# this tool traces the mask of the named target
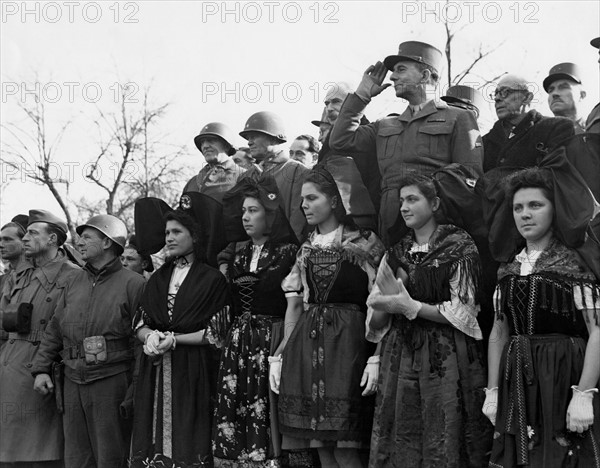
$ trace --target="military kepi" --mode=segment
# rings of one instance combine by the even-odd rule
[[[479,110],[486,104],[482,94],[477,90],[471,87],[462,85],[449,86],[445,96],[440,99],[448,103],[453,102],[457,102],[473,106]]]
[[[547,92],[550,85],[555,81],[561,79],[567,79],[573,81],[578,84],[582,83],[580,78],[581,74],[579,68],[576,64],[568,62],[564,62],[556,65],[551,68],[549,72],[549,76],[544,79],[543,84],[543,89]]]
[[[42,222],[54,225],[66,234],[68,233],[67,223],[58,217],[54,215],[48,211],[44,210],[30,210],[29,213],[27,226],[35,223]]]
[[[400,44],[399,47],[398,54],[385,57],[384,64],[391,72],[397,62],[404,60],[414,61],[428,65],[435,69],[438,73],[441,70],[443,57],[440,50],[427,43],[416,41],[408,41]]]

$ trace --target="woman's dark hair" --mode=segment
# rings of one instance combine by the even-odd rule
[[[410,186],[416,186],[423,195],[429,202],[433,202],[436,197],[438,197],[437,191],[433,182],[432,178],[424,175],[416,174],[410,174],[403,177],[400,181],[399,185],[399,189]]]
[[[309,171],[302,184],[308,183],[312,183],[316,185],[322,193],[332,200],[336,200],[336,204],[333,210],[334,215],[338,222],[347,225],[353,226],[354,223],[351,217],[347,215],[347,213],[343,205],[342,199],[334,179],[326,170],[317,168]]]
[[[241,198],[242,199],[242,203],[243,205],[243,201],[247,198],[253,198],[259,201],[262,206],[262,201],[261,201],[259,192],[257,188],[248,188],[248,189],[244,191]]]
[[[554,205],[553,186],[550,176],[546,171],[545,171],[535,167],[519,171],[508,178],[505,190],[506,200],[510,207],[512,207],[514,197],[517,191],[527,188],[537,188],[541,190],[546,198]]]
[[[167,213],[164,217],[165,223],[169,221],[177,221],[189,231],[193,240],[193,252],[196,261],[206,262],[207,258],[206,253],[206,236],[203,228],[194,218],[187,213],[181,210],[175,210]]]

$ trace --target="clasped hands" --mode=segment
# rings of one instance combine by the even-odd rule
[[[404,315],[407,319],[411,320],[415,319],[422,307],[422,303],[413,299],[406,289],[401,279],[396,279],[399,291],[397,294],[382,294],[378,288],[374,289],[369,296],[367,300],[367,306],[375,310],[389,314],[396,315]]]
[[[156,330],[146,335],[145,342],[143,348],[144,353],[149,356],[153,357],[153,356],[157,357],[162,355],[166,352],[175,348],[176,342],[175,335],[171,332],[166,332],[166,333]]]

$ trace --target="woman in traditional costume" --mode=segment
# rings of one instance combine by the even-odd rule
[[[486,449],[491,443],[491,429],[480,413],[485,382],[484,364],[480,342],[482,335],[476,319],[479,308],[477,302],[478,280],[480,268],[478,253],[474,242],[467,232],[453,224],[439,224],[435,216],[440,206],[440,199],[431,177],[413,175],[403,179],[400,186],[401,215],[409,231],[402,239],[387,251],[380,265],[376,285],[368,299],[367,339],[381,344],[381,361],[369,464],[373,468],[392,467],[396,468],[481,467],[486,463]]]
[[[150,277],[139,307],[135,333],[138,339],[145,344],[134,399],[134,423],[131,467],[212,467],[211,437],[218,355],[215,348],[222,343],[229,326],[229,294],[225,277],[216,269],[205,263],[207,242],[204,233],[209,226],[203,218],[216,202],[206,195],[190,192],[182,196],[179,209],[173,211],[167,208],[157,211],[166,211],[164,233],[168,257],[166,263]],[[136,206],[136,226],[139,240],[143,241],[147,226],[139,225],[142,218],[157,225],[155,210],[149,209],[146,215]]]
[[[283,322],[287,304],[281,284],[292,268],[298,248],[295,236],[281,206],[281,196],[273,178],[267,177],[256,182],[248,178],[243,179],[224,196],[224,214],[228,239],[234,241],[233,254],[225,269],[232,291],[234,321],[223,346],[219,371],[213,449],[216,467],[234,467],[253,468],[281,466],[280,436],[278,432],[276,406],[270,397],[268,358],[283,338]]]
[[[514,258],[500,266],[495,297],[496,315],[489,346],[488,358],[489,374],[483,411],[495,427],[495,432],[490,467],[499,468],[522,466],[545,468],[573,467],[600,468],[600,406],[597,395],[600,372],[600,285],[576,251],[566,246],[562,239],[573,240],[565,232],[576,224],[565,219],[573,213],[585,213],[583,204],[587,190],[580,197],[570,198],[567,203],[580,204],[579,209],[563,211],[561,179],[569,170],[553,171],[542,168],[532,168],[517,173],[509,178],[506,199],[512,211],[513,223],[527,245]],[[575,184],[572,180],[568,185],[572,191]]]
[[[369,377],[367,362],[372,350],[365,338],[366,300],[375,278],[376,269],[383,250],[380,240],[371,231],[358,229],[347,214],[342,200],[348,201],[352,196],[347,193],[341,195],[333,176],[319,165],[310,172],[302,187],[302,208],[309,225],[317,227],[299,250],[294,268],[281,285],[289,301],[286,313],[284,341],[270,359],[273,390],[279,392],[279,417],[284,449],[316,447],[322,467],[363,467],[359,452],[360,447],[368,447],[371,425],[373,402],[362,395],[361,385],[366,386],[364,394],[373,392],[376,380]]]

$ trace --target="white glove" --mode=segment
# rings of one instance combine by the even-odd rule
[[[355,93],[360,99],[367,103],[370,102],[371,98],[377,96],[385,89],[392,85],[389,83],[382,85],[382,83],[388,71],[384,64],[380,60],[374,65],[372,65],[364,72],[363,77]]]
[[[588,429],[588,427],[594,423],[593,400],[594,393],[598,393],[598,389],[592,388],[581,392],[575,384],[571,387],[573,390],[573,394],[567,410],[566,419],[566,424],[569,431],[581,433]]]
[[[490,389],[485,388],[486,397],[482,409],[483,414],[489,419],[491,423],[495,426],[496,422],[497,409],[498,391],[498,387],[494,387]]]
[[[154,356],[162,354],[162,353],[158,348],[160,341],[165,338],[165,335],[161,332],[157,330],[153,330],[152,332],[146,335],[143,350],[145,354],[150,356]]]
[[[375,355],[370,357],[369,357],[361,379],[360,386],[365,386],[362,396],[370,395],[376,392],[378,387],[378,381],[380,361],[380,355]]]
[[[416,318],[422,307],[422,303],[411,298],[402,281],[398,279],[398,284],[400,289],[400,293],[391,295],[373,295],[368,298],[367,305],[372,308],[389,314],[403,314],[407,319],[412,320]]]
[[[269,356],[268,361],[270,365],[269,370],[269,376],[270,388],[274,393],[279,394],[280,382],[281,377],[282,359],[282,355],[277,356]]]

